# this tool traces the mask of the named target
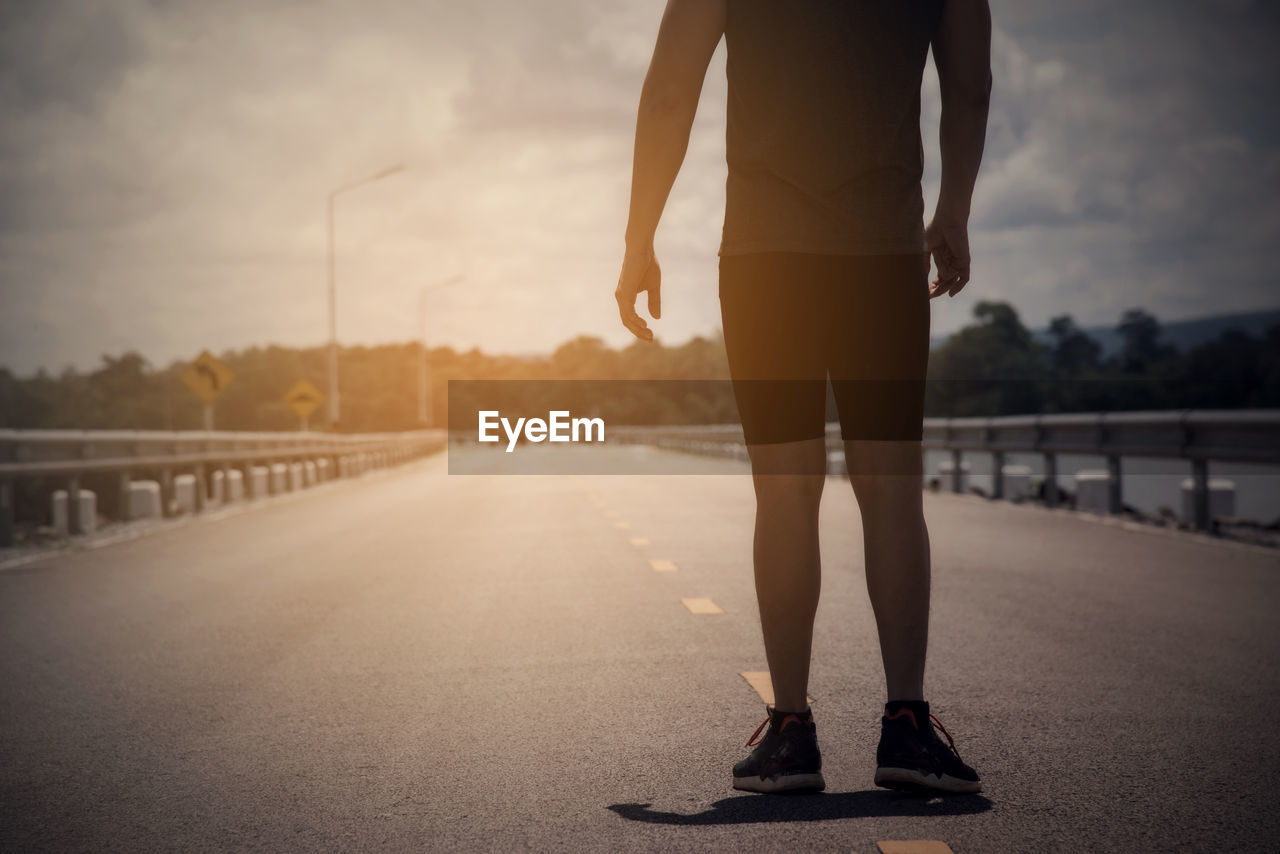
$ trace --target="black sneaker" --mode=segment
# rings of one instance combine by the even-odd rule
[[[952,739],[938,719],[928,712],[928,703],[895,704],[893,711],[887,707],[882,720],[882,731],[877,753],[877,768],[874,781],[877,786],[908,791],[951,793],[975,793],[981,791],[981,782],[977,773],[960,759]],[[946,738],[945,745],[935,731],[935,723]]]
[[[769,705],[768,716],[748,741],[746,746],[755,748],[747,758],[733,765],[733,788],[746,791],[769,793],[788,791],[817,791],[825,789],[825,782],[821,773],[821,757],[816,738],[816,729],[811,712],[796,713],[780,712]],[[769,729],[762,739],[758,738],[767,724]]]

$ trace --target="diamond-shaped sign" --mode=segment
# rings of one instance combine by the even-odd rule
[[[181,374],[182,383],[207,405],[211,405],[222,393],[235,376],[230,369],[206,350],[201,353]]]
[[[283,401],[302,419],[308,418],[323,401],[323,395],[311,383],[304,379],[299,379],[283,397]]]

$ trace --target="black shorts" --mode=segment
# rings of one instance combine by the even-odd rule
[[[793,253],[762,253],[721,257],[719,290],[724,335],[735,396],[748,445],[806,440],[824,436],[828,378],[830,379],[844,440],[920,441],[922,434],[924,383],[928,361],[930,316],[925,255],[842,256]]]

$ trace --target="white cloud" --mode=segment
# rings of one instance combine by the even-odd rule
[[[417,333],[416,296],[421,285],[463,271],[469,282],[431,297],[431,335],[436,341],[508,352],[547,350],[577,333],[627,343],[612,302],[628,189],[634,109],[662,6],[648,2],[438,3],[122,3],[41,3],[3,28],[0,65],[0,362],[20,370],[93,363],[99,354],[134,347],[161,363],[199,351],[266,343],[316,344],[326,336],[324,199],[330,189],[401,161],[407,172],[338,197],[340,336],[346,343],[402,340]],[[1047,1],[996,9],[995,94],[985,168],[975,203],[975,279],[968,299],[936,306],[939,330],[962,324],[975,297],[1010,299],[1033,322],[1067,311],[1088,322],[1110,321],[1131,304],[1171,317],[1272,304],[1267,243],[1276,232],[1280,153],[1264,133],[1213,115],[1186,64],[1208,61],[1192,34],[1171,15],[1153,25],[1172,51],[1117,61],[1135,46],[1094,23],[1096,39],[1078,37],[1109,5],[1077,6],[1068,21]],[[659,336],[674,343],[718,325],[715,270],[723,203],[724,47],[713,61],[689,152],[658,237],[667,288]],[[1233,55],[1214,66],[1214,86],[1245,99],[1252,84],[1223,88],[1222,80],[1257,76],[1264,58]],[[936,192],[937,85],[926,74],[927,195]]]

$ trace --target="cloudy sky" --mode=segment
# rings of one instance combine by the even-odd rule
[[[430,296],[429,335],[437,343],[515,353],[544,351],[579,333],[626,343],[612,300],[625,215],[635,104],[663,4],[657,0],[525,0],[305,2],[143,0],[0,0],[0,364],[20,372],[95,364],[101,355],[136,348],[158,365],[199,352],[270,343],[313,346],[327,339],[325,198],[330,190],[401,163],[406,171],[337,197],[339,337],[345,344],[405,340],[417,335],[419,289],[460,273],[466,281]],[[962,326],[976,298],[1009,299],[1032,325],[1068,312],[1084,323],[1112,323],[1125,308],[1143,306],[1168,319],[1280,306],[1273,246],[1280,233],[1280,62],[1275,58],[1280,12],[1264,0],[995,0],[994,99],[986,162],[974,206],[975,279],[962,298],[934,303],[935,331]],[[658,237],[666,284],[659,337],[673,344],[717,327],[716,255],[723,204],[724,48],[712,63],[688,157]],[[936,183],[937,86],[931,68],[926,79],[927,198]]]

